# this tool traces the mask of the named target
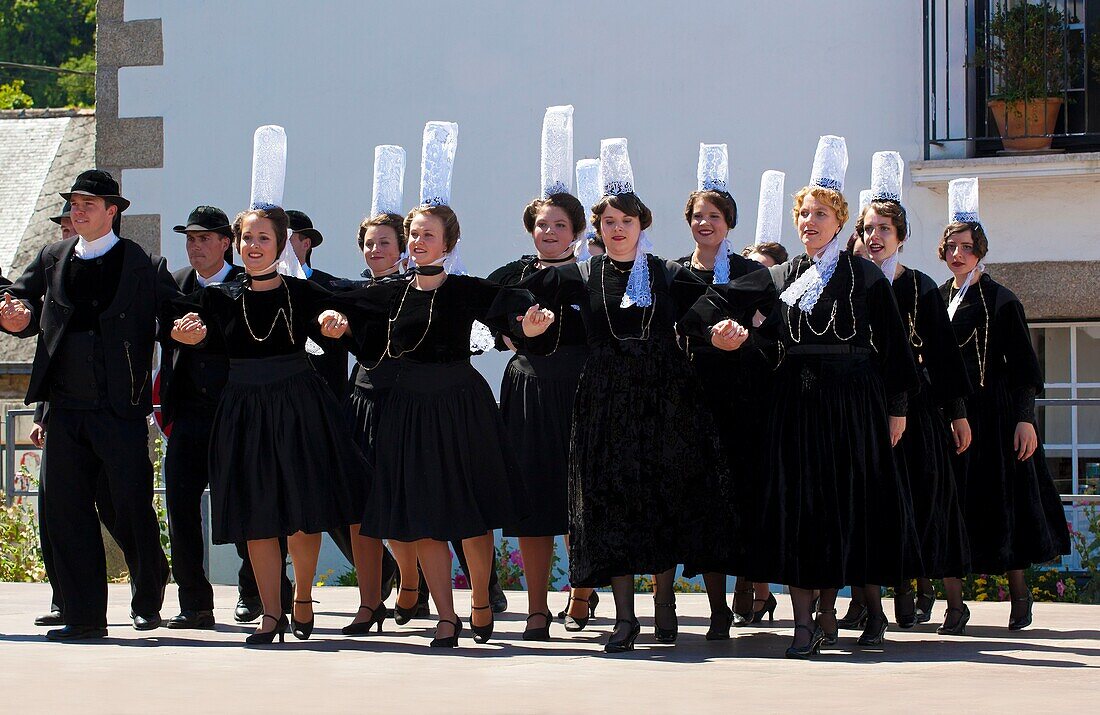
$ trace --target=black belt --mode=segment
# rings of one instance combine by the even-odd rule
[[[873,353],[871,349],[860,346],[842,344],[840,345],[795,345],[788,348],[786,352],[791,355],[863,355]]]

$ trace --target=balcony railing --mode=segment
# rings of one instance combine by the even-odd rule
[[[1016,114],[1009,103],[990,108],[990,100],[1023,98],[1048,101],[1058,115],[1051,129],[1031,118],[1009,133],[1010,138],[1050,137],[1050,152],[1100,151],[1100,0],[924,0],[925,120],[925,159],[993,156],[1005,152],[998,123]]]

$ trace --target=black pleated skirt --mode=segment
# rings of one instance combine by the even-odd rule
[[[509,442],[515,454],[532,509],[526,518],[504,530],[504,535],[521,537],[554,536],[568,532],[568,460],[574,398],[588,351],[587,346],[568,346],[560,348],[549,356],[515,355],[510,361],[502,379],[500,408]]]
[[[743,572],[752,556],[753,533],[742,532],[742,527],[753,523],[759,503],[755,496],[761,491],[764,465],[762,423],[766,415],[766,395],[772,376],[763,360],[751,360],[739,355],[699,352],[690,360],[693,371],[702,389],[703,403],[713,417],[722,450],[730,469],[730,502],[724,505],[726,511],[712,510],[718,521],[708,532],[708,536],[718,534],[723,542],[722,549],[700,548],[698,554],[723,555],[719,563],[700,564],[691,554],[685,560],[684,575],[689,577],[709,571],[736,575]]]
[[[918,540],[904,473],[897,468],[891,446],[883,384],[867,355],[787,355],[777,375],[770,416],[765,425],[765,454],[770,461],[766,481],[758,496],[752,559],[745,574],[753,581],[779,583],[802,588],[840,588],[849,584],[893,584],[922,574]]]
[[[350,425],[354,439],[368,462],[373,466],[375,462],[375,443],[380,416],[386,399],[396,379],[398,364],[397,360],[387,359],[372,370],[366,371],[360,364],[356,372],[356,379],[343,404],[343,410],[346,421]]]
[[[1071,551],[1066,517],[1047,465],[1041,436],[1035,453],[1023,463],[1017,460],[1013,442],[1016,425],[1016,411],[1003,380],[998,380],[968,397],[967,409],[973,437],[972,447],[964,454],[966,467],[964,509],[970,543],[972,572],[996,574],[1047,562]]]
[[[704,406],[700,387],[684,356],[671,337],[598,346],[591,352],[581,376],[574,407],[569,470],[570,536],[570,580],[575,587],[606,586],[613,576],[662,572],[689,560],[703,571],[725,562],[725,527],[717,529],[722,519],[732,520],[729,472],[710,412]]]
[[[315,533],[344,528],[359,521],[372,474],[340,413],[340,409],[331,391],[302,353],[261,359],[231,360],[229,380],[221,396],[215,416],[210,449],[210,472],[212,539],[218,544],[291,535],[297,532]]]
[[[910,396],[905,431],[894,453],[907,475],[924,571],[922,575],[928,578],[961,577],[969,573],[970,564],[969,543],[957,487],[954,466],[954,443],[949,424],[931,398],[928,382],[924,381],[919,392]]]
[[[482,535],[497,528],[518,523],[528,512],[526,492],[515,461],[509,449],[501,417],[489,386],[468,360],[441,364],[402,361],[378,422],[375,453],[376,475],[362,516],[362,534],[408,542],[426,538],[449,541]]]

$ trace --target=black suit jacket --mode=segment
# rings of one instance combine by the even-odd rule
[[[123,263],[118,287],[113,300],[100,316],[100,334],[104,350],[108,407],[118,416],[128,418],[144,417],[151,413],[152,363],[154,344],[158,338],[158,327],[165,337],[172,326],[161,319],[168,317],[169,301],[179,295],[179,290],[162,257],[149,255],[137,244],[122,237]],[[75,237],[45,246],[19,279],[4,291],[23,301],[33,313],[30,325],[16,337],[38,337],[38,342],[25,404],[49,400],[49,372],[63,341],[74,307],[67,298],[65,286],[70,260],[79,239]]]
[[[200,347],[183,348],[173,340],[165,340],[162,344],[160,370],[160,390],[161,412],[165,424],[172,422],[177,415],[179,406],[186,396],[181,394],[183,381],[176,378],[186,371],[192,376],[190,382],[200,390],[209,400],[215,400],[224,387],[228,373],[228,361],[223,347],[212,334]],[[191,266],[175,271],[172,275],[182,294],[187,295],[199,288],[197,271]],[[244,268],[233,264],[226,278],[227,283],[244,275]]]
[[[340,401],[344,398],[350,388],[349,377],[349,352],[340,340],[324,339],[314,339],[324,351],[323,355],[308,355],[315,369],[323,378]],[[310,280],[330,291],[337,292],[347,289],[353,283],[316,269],[312,269]]]

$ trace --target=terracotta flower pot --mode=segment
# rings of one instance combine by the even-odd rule
[[[1008,102],[1001,100],[989,100],[988,105],[1002,138],[1005,151],[1033,151],[1051,149],[1052,138],[1044,135],[1053,133],[1063,101],[1061,98],[1053,97],[1026,101],[1020,100]]]

